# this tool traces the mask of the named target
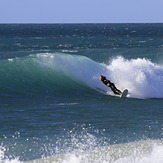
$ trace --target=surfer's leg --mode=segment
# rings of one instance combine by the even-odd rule
[[[114,87],[110,86],[112,87],[110,87],[111,89],[114,93],[115,94],[120,95],[121,93],[117,91]]]
[[[116,91],[120,93],[121,94],[123,93],[119,90],[117,88]]]
[[[114,94],[121,95],[123,93],[115,87],[114,83],[111,83],[110,86],[112,90],[114,93]]]

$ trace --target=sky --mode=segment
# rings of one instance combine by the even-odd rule
[[[163,0],[0,0],[0,23],[163,23]]]

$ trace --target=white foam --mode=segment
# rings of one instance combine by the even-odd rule
[[[129,90],[130,94],[131,97],[146,98],[163,98],[163,67],[154,63],[147,59],[142,59],[138,58],[138,59],[127,60],[121,57],[112,60],[112,62],[107,66],[109,73],[110,77],[116,84],[122,90],[126,88]]]
[[[22,163],[18,160],[20,159],[15,158],[17,159],[9,159],[5,158],[5,154],[6,150],[3,146],[0,146],[0,163]]]
[[[72,152],[67,152],[69,153],[56,155],[49,157],[31,161],[28,162],[31,163],[50,162],[61,163],[162,163],[163,161],[163,154],[162,156],[163,150],[163,145],[161,141],[153,140],[148,140],[144,141],[140,141],[132,143],[120,144],[113,145],[101,147],[96,147],[92,149],[86,150],[80,149],[76,150],[72,149]],[[73,142],[71,143],[75,143],[77,142]]]

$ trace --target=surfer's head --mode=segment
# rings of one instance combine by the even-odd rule
[[[106,79],[106,77],[102,75],[100,75],[99,77],[99,81],[100,80],[102,81]]]

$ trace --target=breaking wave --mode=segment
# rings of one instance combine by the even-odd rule
[[[17,95],[22,94],[35,94],[64,91],[67,93],[72,90],[79,91],[82,89],[87,91],[90,87],[90,90],[101,91],[105,92],[108,94],[112,94],[109,88],[102,84],[99,80],[99,75],[104,75],[113,82],[120,90],[129,89],[129,97],[140,98],[163,98],[163,67],[144,58],[142,59],[140,58],[128,60],[121,57],[113,58],[108,64],[100,63],[96,62],[89,58],[84,56],[64,54],[62,53],[41,53],[43,54],[31,55],[26,57],[18,58],[14,58],[0,61],[0,95],[5,96]]]

